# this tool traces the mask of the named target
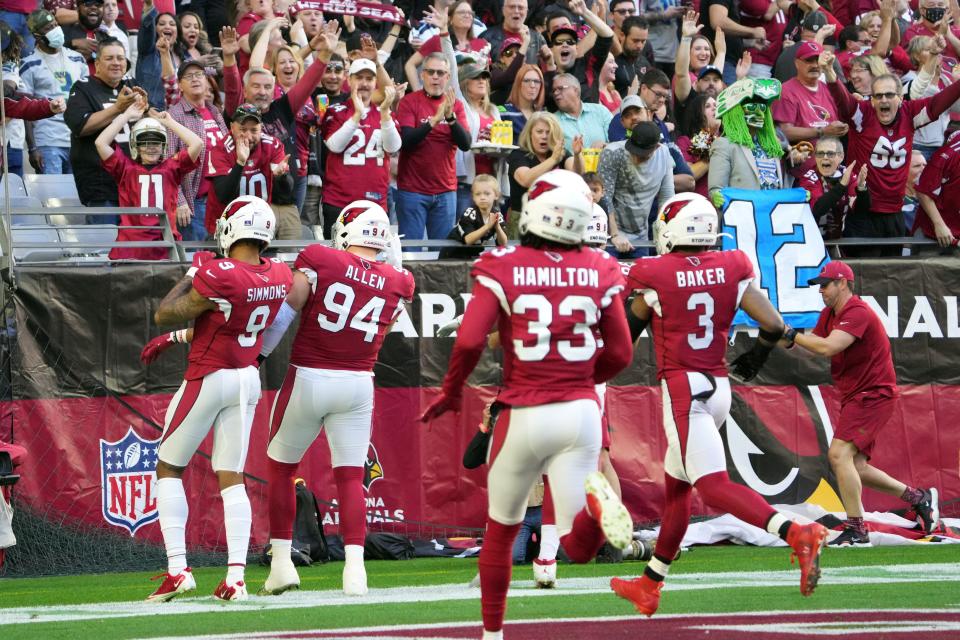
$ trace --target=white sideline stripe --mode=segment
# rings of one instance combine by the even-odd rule
[[[690,628],[708,631],[794,635],[806,637],[813,636],[827,636],[836,637],[849,633],[863,634],[868,633],[877,634],[894,632],[898,635],[936,633],[943,633],[949,631],[960,631],[960,622],[939,620],[895,620],[895,626],[891,626],[891,620],[877,620],[868,621],[826,622],[811,622],[797,621],[788,623],[695,625]],[[842,623],[843,629],[837,628]]]
[[[740,629],[765,631],[779,625],[773,624],[749,624],[731,625],[709,624],[709,619],[739,617],[744,618],[766,616],[803,616],[857,613],[866,612],[873,616],[912,614],[923,615],[938,615],[957,611],[942,609],[906,609],[861,610],[857,609],[832,609],[801,611],[794,610],[730,612],[718,613],[658,614],[657,619],[680,619],[685,620],[702,619],[705,623],[689,628],[727,630]],[[223,640],[268,637],[272,639],[295,638],[305,633],[368,633],[375,634],[386,632],[476,627],[482,623],[478,620],[443,623],[433,623],[328,629],[279,631],[275,632],[263,631],[238,634],[194,636],[194,640]],[[640,619],[637,615],[607,616],[576,618],[542,618],[505,621],[506,628],[532,624],[545,624],[607,622],[631,622]],[[791,628],[784,622],[784,633],[823,634],[819,631],[798,630],[798,625],[802,624],[811,627],[833,626],[832,635],[838,635],[837,622],[798,622]],[[874,622],[858,621],[843,623],[849,626],[860,625],[881,624],[885,621]],[[183,636],[160,637],[149,640],[183,640]],[[923,624],[925,628],[943,621],[925,622],[920,623],[911,620],[910,624]],[[369,636],[381,640],[390,640],[382,635]],[[897,633],[901,631],[899,619],[895,619]],[[881,631],[890,631],[890,627],[886,626]],[[410,640],[410,636],[403,636],[403,640]],[[362,640],[362,638],[351,638],[351,640]]]
[[[362,605],[467,600],[479,599],[479,590],[460,583],[414,587],[408,586],[370,590],[366,597],[346,596],[339,590],[288,592],[280,596],[252,596],[246,601],[226,603],[215,600],[210,596],[181,597],[169,603],[125,602],[30,607],[0,608],[0,626],[18,624],[203,613],[292,609],[322,606]],[[844,585],[901,582],[960,582],[955,563],[928,563],[926,564],[824,568],[821,583]],[[667,582],[665,589],[671,591],[755,587],[796,587],[798,570],[781,571],[674,574]],[[546,597],[610,593],[609,577],[569,578],[564,580],[562,576],[553,590],[535,589],[531,577],[511,582],[510,597]]]

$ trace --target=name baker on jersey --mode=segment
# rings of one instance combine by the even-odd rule
[[[598,270],[578,267],[532,267],[514,266],[513,271],[513,286],[574,286],[599,287],[599,275]]]
[[[676,271],[677,287],[691,287],[721,284],[725,283],[725,275],[723,267],[718,267],[692,271]]]
[[[270,285],[270,286],[250,288],[247,289],[247,302],[258,302],[268,300],[284,299],[288,293],[286,285]]]

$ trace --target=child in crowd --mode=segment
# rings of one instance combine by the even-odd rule
[[[476,248],[466,249],[445,248],[441,253],[441,258],[470,258],[478,256],[482,251],[481,245],[496,235],[496,246],[507,246],[507,237],[503,227],[504,221],[498,207],[501,195],[499,185],[495,177],[484,174],[476,176],[472,186],[473,206],[467,207],[461,215],[456,225],[449,233],[448,238]]]
[[[106,171],[112,175],[118,186],[120,209],[135,207],[150,207],[163,209],[167,215],[166,221],[155,215],[121,214],[117,241],[148,241],[161,239],[163,234],[160,224],[168,224],[175,239],[181,239],[176,224],[176,211],[179,186],[185,175],[196,169],[204,142],[200,137],[165,113],[150,110],[148,119],[142,117],[146,101],[139,99],[104,129],[95,140],[96,148]],[[168,257],[168,248],[115,247],[109,254],[110,260],[125,259],[154,260]],[[131,120],[139,120],[130,129],[130,159],[122,150],[113,148],[112,144],[119,133]],[[167,160],[163,160],[167,141],[166,127],[173,131],[187,147]],[[156,227],[150,229],[130,227]]]

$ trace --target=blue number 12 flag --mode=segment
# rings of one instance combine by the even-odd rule
[[[722,217],[723,249],[739,249],[745,252],[752,261],[759,279],[758,284],[788,323],[797,328],[809,328],[814,327],[823,304],[817,287],[807,285],[808,279],[816,277],[823,266],[830,261],[817,224],[807,201],[807,192],[803,189],[769,190],[761,191],[727,188],[722,190],[725,201]],[[743,311],[738,311],[734,324],[757,325]]]

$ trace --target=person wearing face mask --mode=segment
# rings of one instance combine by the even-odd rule
[[[64,33],[52,13],[44,9],[40,9],[28,15],[27,24],[36,41],[36,47],[33,53],[21,61],[20,75],[27,93],[38,97],[67,100],[75,82],[86,79],[89,75],[86,62],[80,54],[64,46]],[[29,160],[36,173],[71,174],[72,170],[69,157],[70,149],[70,133],[61,114],[39,121],[27,127],[27,144]]]
[[[920,0],[919,5],[920,19],[912,24],[905,32],[903,38],[904,46],[908,46],[909,42],[916,36],[926,36],[935,37],[941,34],[946,41],[946,48],[941,52],[946,65],[951,68],[957,64],[960,59],[960,27],[952,25],[948,28],[944,29],[944,21],[949,21],[947,0]]]

